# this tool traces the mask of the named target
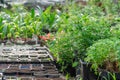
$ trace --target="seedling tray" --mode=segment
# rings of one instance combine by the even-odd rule
[[[59,80],[60,76],[60,75],[54,63],[54,61],[52,55],[50,53],[48,48],[47,47],[43,47],[32,45],[25,45],[27,46],[19,45],[13,45],[9,46],[5,45],[2,50],[1,53],[3,55],[0,55],[0,69],[2,72],[4,76],[4,77],[7,76],[6,78],[10,78],[10,76],[16,76],[16,78],[20,77],[20,80],[42,80],[43,77],[43,80],[52,80],[56,79]],[[61,78],[60,80],[62,80]],[[29,77],[26,77],[27,76]],[[31,77],[33,78],[30,78]]]

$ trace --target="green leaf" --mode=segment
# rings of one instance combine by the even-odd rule
[[[78,64],[78,62],[74,62],[72,65],[72,67],[76,67]]]
[[[40,17],[43,13],[43,9],[42,11],[41,7],[37,6],[39,7],[37,7],[38,9]]]
[[[46,14],[50,14],[51,12],[51,10],[52,6],[50,6],[43,12]]]
[[[0,16],[0,27],[2,24],[3,20]]]
[[[31,11],[31,17],[34,18],[35,16],[35,10],[33,8]]]
[[[8,33],[7,36],[9,38],[13,35],[10,33]]]
[[[3,32],[5,36],[7,34],[8,26],[5,25],[3,28]]]

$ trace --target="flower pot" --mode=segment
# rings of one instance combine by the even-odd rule
[[[113,77],[117,78],[115,80],[116,80],[120,80],[120,73],[114,72],[110,73],[110,72],[102,69],[98,69],[99,73],[98,80],[102,80],[105,79],[110,80],[114,80],[114,79],[113,78]]]
[[[33,40],[29,40],[25,42],[29,45],[35,45],[36,43],[37,42]]]
[[[91,69],[91,64],[81,61],[80,62],[80,74],[83,80],[97,80],[97,75],[93,74],[96,73],[92,70]]]
[[[81,73],[80,74],[83,80],[114,80],[113,77],[116,77],[116,80],[120,80],[120,73],[114,72],[115,73],[111,73],[103,69],[98,69],[98,74],[95,74],[94,70],[91,69],[91,64],[89,63],[85,63],[87,62],[80,61],[80,65],[81,63],[80,67],[80,71]]]

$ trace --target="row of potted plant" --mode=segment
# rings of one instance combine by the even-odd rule
[[[29,40],[34,37],[35,34],[39,40],[40,39],[44,40],[42,36],[47,35],[45,34],[51,33],[56,31],[54,23],[55,24],[56,24],[56,20],[59,19],[55,16],[57,16],[57,12],[56,11],[50,12],[52,11],[52,7],[48,7],[44,12],[40,7],[39,10],[38,8],[39,12],[37,15],[34,9],[32,9],[29,11],[25,10],[24,7],[20,6],[13,6],[11,10],[9,10],[3,9],[0,14],[1,18],[0,16],[0,41],[4,41],[3,42],[7,39],[15,41],[19,39],[25,41]]]

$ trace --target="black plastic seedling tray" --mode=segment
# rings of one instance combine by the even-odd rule
[[[11,77],[16,76],[16,78],[18,77],[22,77],[21,80],[24,80],[29,79],[27,80],[31,79],[29,77],[35,78],[32,80],[40,80],[38,79],[43,80],[40,78],[43,78],[49,80],[51,79],[49,78],[54,78],[55,80],[55,78],[59,79],[60,77],[60,75],[54,63],[54,61],[51,54],[50,53],[48,48],[47,47],[43,47],[32,45],[28,45],[30,46],[26,47],[22,45],[18,45],[17,50],[12,48],[16,46],[12,45],[10,46],[4,45],[3,49],[1,50],[3,50],[0,56],[1,57],[6,57],[2,60],[1,58],[0,63],[0,70],[1,70],[3,74],[3,78],[10,78],[11,75]],[[15,57],[13,56],[17,56],[17,58]],[[26,50],[26,55],[25,53]],[[24,76],[29,76],[27,77]],[[15,59],[17,60],[14,60]]]

